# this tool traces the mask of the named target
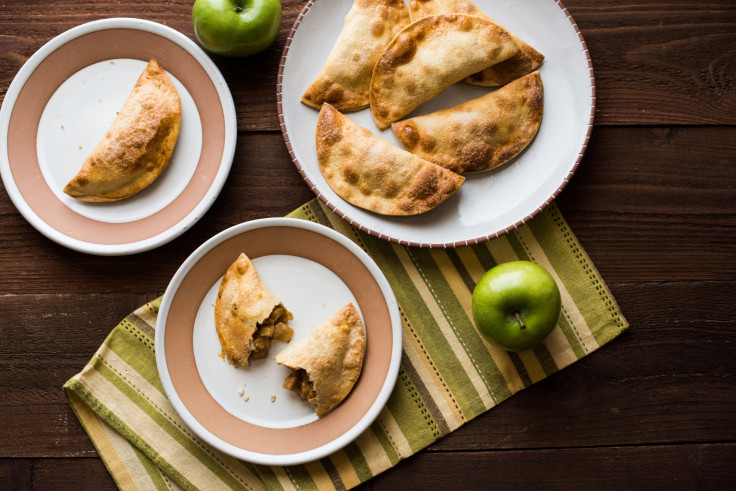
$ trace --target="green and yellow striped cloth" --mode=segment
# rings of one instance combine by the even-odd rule
[[[490,242],[452,249],[419,249],[390,243],[357,231],[315,199],[289,216],[326,224],[352,239],[371,255],[391,283],[400,306],[403,330],[403,353],[398,381],[388,403],[374,423],[352,443],[328,457],[311,463],[286,467],[268,467],[241,462],[209,447],[186,427],[166,398],[156,370],[153,341],[159,300],[149,303],[131,314],[116,327],[83,370],[63,386],[70,403],[120,489],[226,489],[341,489],[354,487],[405,459],[526,387],[567,366],[612,340],[628,326],[607,288],[554,204],[517,230]],[[471,297],[474,286],[484,272],[496,264],[518,259],[534,261],[549,271],[561,287],[563,312],[557,328],[541,347],[514,354],[492,347],[479,335],[472,322]]]

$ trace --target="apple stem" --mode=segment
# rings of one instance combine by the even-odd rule
[[[519,324],[521,329],[525,329],[526,327],[526,326],[521,317],[519,312],[514,312],[516,318]]]

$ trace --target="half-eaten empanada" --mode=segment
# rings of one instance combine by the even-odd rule
[[[64,188],[65,193],[81,201],[96,202],[113,202],[129,197],[150,185],[161,173],[167,165],[172,154],[179,134],[181,117],[181,101],[169,76],[153,58],[140,76],[120,111],[101,141],[94,148],[76,175]]]
[[[425,212],[437,206],[459,189],[464,180],[462,176],[422,159],[392,144],[358,125],[325,102],[320,112],[316,129],[316,143],[318,164],[327,183],[339,196],[354,205],[383,215],[413,215]]]
[[[517,54],[470,76],[464,79],[465,82],[481,86],[500,86],[529,73],[540,65],[544,59],[543,55],[517,37],[510,33],[519,50]],[[449,13],[459,13],[477,16],[495,22],[494,20],[482,11],[471,0],[408,0],[409,10],[413,21],[425,16]]]
[[[502,27],[488,20],[473,16],[458,14],[444,14],[420,18],[403,29],[390,43],[376,64],[371,81],[370,98],[371,110],[377,126],[382,129],[405,116],[420,105],[445,91],[448,87],[470,75],[513,56],[518,50],[509,33]]]
[[[325,101],[343,112],[357,110],[369,105],[370,82],[375,64],[387,45],[402,28],[409,24],[409,13],[403,0],[356,0],[345,18],[341,33],[319,74],[302,96],[302,102],[319,110]]]
[[[302,399],[316,405],[316,415],[322,416],[343,401],[353,388],[359,377],[362,369],[365,349],[365,336],[362,322],[354,305],[350,303],[338,311],[325,323],[315,328],[309,335],[283,350],[275,358],[276,362],[294,370],[284,381],[283,387],[297,392]]]
[[[468,173],[486,171],[502,165],[520,153],[536,135],[541,122],[543,111],[543,84],[538,70],[506,85],[498,90],[448,109],[394,123],[392,128],[401,143],[411,152],[429,161],[458,173]]]
[[[262,282],[252,262],[245,254],[241,254],[235,262],[229,267],[222,280],[218,292],[214,312],[216,330],[222,347],[223,353],[232,364],[247,366],[251,357],[257,359],[266,357],[272,338],[287,342],[291,340],[293,331],[286,323],[294,317],[280,301]]]
[[[492,169],[509,161],[521,152],[534,138],[541,122],[544,103],[544,90],[542,86],[542,79],[536,71],[485,95],[450,108],[398,122],[392,125],[394,132],[406,149],[422,158],[457,173],[481,172]]]

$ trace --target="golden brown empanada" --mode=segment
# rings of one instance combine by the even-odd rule
[[[394,123],[391,127],[403,145],[411,152],[427,160],[458,173],[469,173],[489,170],[505,163],[520,153],[536,135],[542,118],[543,110],[543,87],[539,71],[535,71],[493,92],[448,109]]]
[[[472,74],[506,59],[517,53],[517,47],[506,30],[492,22],[478,17],[459,14],[444,14],[420,18],[406,27],[393,39],[376,64],[371,81],[370,100],[372,113],[377,126],[382,129],[408,114],[420,105],[440,94],[453,84]]]
[[[285,324],[294,317],[283,305],[279,299],[262,283],[254,265],[245,254],[241,254],[235,262],[229,267],[222,280],[218,292],[214,312],[216,330],[225,356],[233,364],[247,366],[251,355],[254,359],[263,358],[267,355],[271,340],[275,338],[288,343],[293,335],[293,330]]]
[[[322,416],[343,401],[353,388],[361,373],[365,349],[365,336],[362,322],[354,305],[350,303],[338,311],[325,323],[317,327],[308,335],[282,351],[275,358],[276,362],[294,370],[284,381],[283,387],[297,392],[301,398],[317,406],[315,410],[318,416]]]
[[[132,196],[151,184],[165,168],[172,154],[179,134],[181,117],[181,105],[179,96],[169,77],[156,61],[152,59],[141,75],[108,131],[84,162],[79,172],[64,188],[65,193],[79,200],[91,202],[113,202]]]
[[[325,102],[320,112],[316,130],[316,142],[318,163],[325,180],[338,195],[353,205],[378,213],[388,215],[413,215],[425,212],[443,202],[457,190],[464,181],[463,177],[424,160],[384,140],[358,125]]]
[[[519,50],[517,54],[507,59],[469,76],[463,81],[480,86],[500,86],[527,74],[538,67],[544,59],[543,55],[517,37],[510,33]],[[412,21],[430,15],[450,13],[459,13],[477,16],[495,22],[483,12],[471,0],[409,0],[408,4]]]
[[[388,44],[398,32],[410,22],[409,13],[403,0],[356,0],[346,16],[342,30],[332,50],[319,74],[302,96],[302,102],[318,109],[325,101],[342,111],[353,111],[368,106],[370,83],[374,65]]]

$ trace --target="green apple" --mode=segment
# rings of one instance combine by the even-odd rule
[[[513,261],[498,265],[485,273],[481,278],[473,291],[472,300],[472,309],[474,321],[480,333],[492,344],[505,350],[519,351],[531,348],[543,342],[555,327],[561,312],[561,299],[559,289],[554,279],[545,269],[534,263],[526,261]]]
[[[264,50],[274,42],[279,33],[282,20],[282,8],[279,0],[196,0],[193,7],[192,14],[193,27],[196,38],[205,49],[215,54],[227,56],[246,56],[255,54]]]

